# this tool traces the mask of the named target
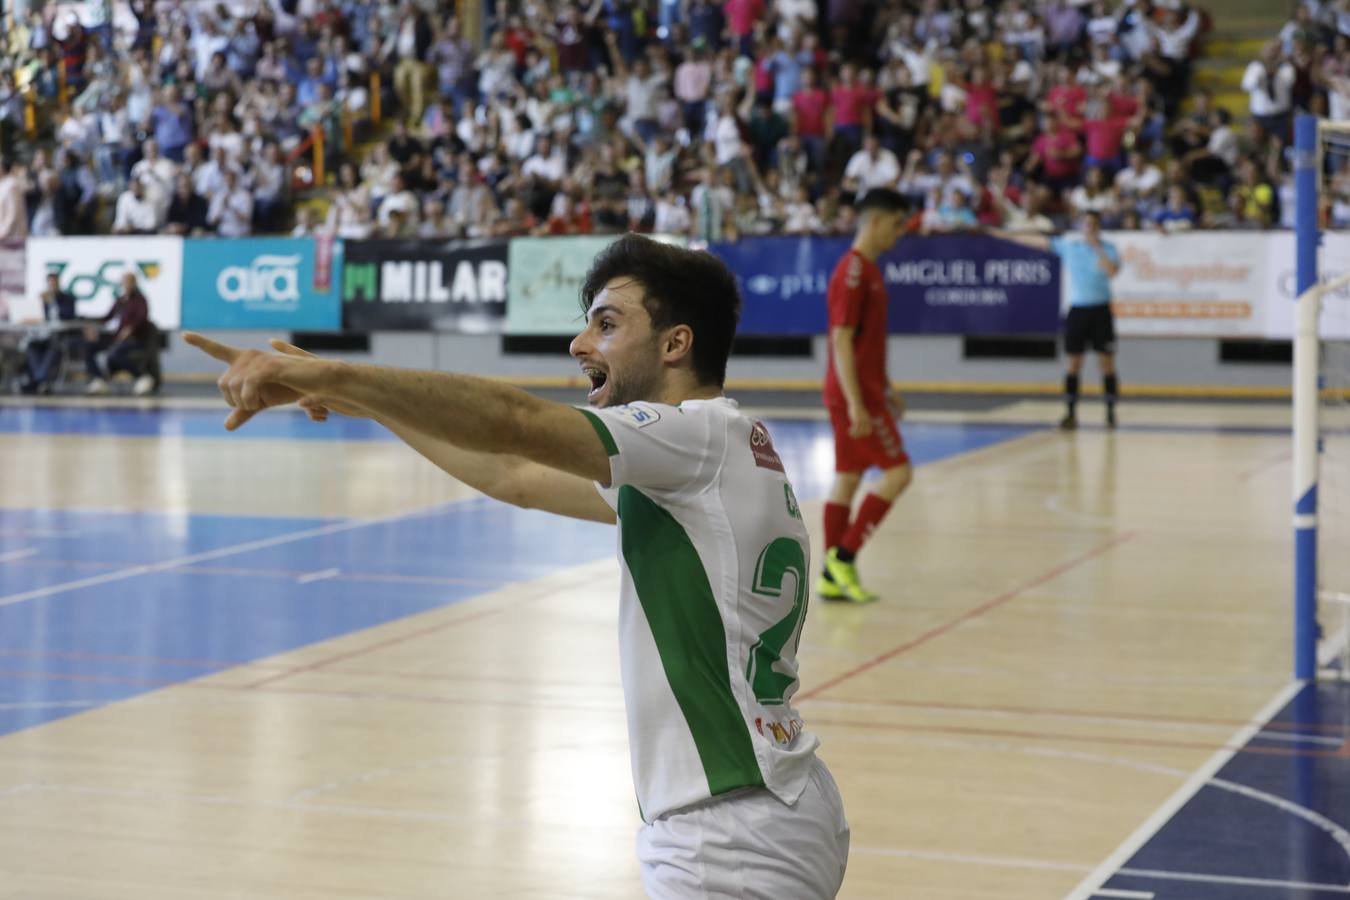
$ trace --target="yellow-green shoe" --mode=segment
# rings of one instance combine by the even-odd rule
[[[825,570],[842,596],[834,598],[860,604],[870,603],[878,600],[878,595],[864,589],[860,583],[856,564],[838,559],[837,548],[832,548],[827,552],[824,562]]]
[[[828,600],[834,600],[845,599],[844,591],[827,575],[823,573],[817,580],[816,591],[821,598]]]

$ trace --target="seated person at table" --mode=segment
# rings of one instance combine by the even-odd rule
[[[134,377],[133,393],[139,396],[150,394],[158,387],[158,381],[152,371],[157,347],[153,345],[157,338],[156,329],[149,317],[148,302],[139,289],[135,274],[128,272],[122,277],[122,286],[113,306],[102,319],[104,330],[90,329],[85,333],[85,360],[89,381],[87,390],[88,394],[103,394],[109,391],[107,380],[116,371],[126,371]]]
[[[21,386],[24,393],[49,392],[51,380],[55,373],[56,365],[65,346],[65,335],[56,332],[46,337],[35,338],[29,341],[26,348],[25,377]],[[76,318],[76,301],[71,293],[60,288],[58,274],[50,271],[46,277],[46,287],[42,295],[44,321],[51,322],[69,321]]]

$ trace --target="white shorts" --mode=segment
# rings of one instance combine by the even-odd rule
[[[637,850],[645,889],[651,900],[827,900],[835,897],[841,886],[847,862],[850,834],[838,788],[824,763],[817,759],[804,791],[795,804],[788,806],[767,790],[757,789],[711,800],[666,815],[638,831]]]

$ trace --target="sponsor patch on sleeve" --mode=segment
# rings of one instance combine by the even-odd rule
[[[750,447],[757,466],[781,472],[785,471],[784,466],[774,448],[768,431],[762,423],[754,422],[750,434]]]
[[[609,408],[609,413],[638,427],[646,427],[661,419],[660,412],[654,407],[646,403],[636,402],[625,405]]]

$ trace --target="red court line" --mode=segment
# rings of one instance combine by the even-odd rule
[[[1204,750],[1209,751],[1225,748],[1240,753],[1294,757],[1328,758],[1337,757],[1337,750],[1316,751],[1297,748],[1249,746],[1234,748],[1221,743],[1121,737],[1064,734],[1049,732],[969,728],[954,726],[910,726],[840,720],[821,720],[813,717],[810,723],[864,730],[961,735],[974,737],[1013,738],[1036,741],[1086,743]],[[257,692],[351,700],[396,701],[451,706],[474,705],[561,709],[577,711],[620,711],[622,707],[590,706],[557,702],[547,698],[533,700],[468,697],[461,698],[429,694],[399,694],[278,686],[262,688]],[[195,682],[188,686],[235,692],[251,690],[248,686]]]
[[[1016,598],[1027,591],[1048,582],[1082,564],[1138,536],[1138,532],[1131,531],[1117,536],[1086,553],[1074,558],[1011,590],[940,625],[813,688],[798,695],[797,699],[802,700],[817,696],[830,689],[952,630],[959,625],[976,618]]]
[[[0,677],[19,677],[47,680],[128,684],[155,687],[181,686],[226,693],[259,693],[379,702],[393,701],[445,706],[473,705],[535,709],[545,708],[584,712],[619,713],[622,705],[584,705],[560,702],[553,698],[528,699],[491,697],[456,697],[428,694],[408,694],[271,686],[224,684],[201,681],[184,682],[33,672],[0,672]],[[1293,747],[1244,746],[1235,748],[1221,743],[1071,734],[952,726],[915,726],[845,720],[819,719],[813,717],[811,724],[863,730],[1043,741],[1205,750],[1227,749],[1237,753],[1298,758],[1347,758],[1346,747],[1331,750],[1309,750]],[[429,632],[455,624],[445,623]],[[375,649],[373,645],[357,652]]]
[[[620,681],[587,681],[534,677],[515,677],[437,672],[407,672],[363,669],[327,668],[326,672],[332,675],[365,678],[381,678],[422,682],[467,682],[537,686],[541,685],[603,689],[621,689],[622,685]]]
[[[992,705],[963,704],[932,701],[918,701],[875,699],[853,699],[833,697],[818,699],[824,702],[886,708],[1022,715],[1030,717],[1041,716],[1092,719],[1111,719],[1131,722],[1194,725],[1212,725],[1218,727],[1238,727],[1257,724],[1251,720],[1215,717],[1191,716],[1172,716],[1161,714],[1122,713],[1103,710],[1082,710],[1045,707],[1027,707]],[[1288,731],[1318,736],[1325,734],[1338,737],[1345,732],[1342,727],[1326,723],[1269,722],[1262,725],[1262,731]]]
[[[1237,753],[1308,758],[1335,758],[1340,754],[1340,750],[1307,750],[1295,747],[1242,746],[1236,747],[1223,743],[1147,738],[1138,738],[1068,734],[1038,731],[1023,731],[953,726],[916,726],[854,721],[820,719],[813,717],[810,724],[852,728],[863,730],[967,735],[981,737],[1008,738],[1057,742],[1090,743],[1215,751],[1223,749]]]
[[[467,622],[499,614],[520,605],[514,604],[510,606],[498,606],[457,617],[453,620],[426,627],[399,635],[371,644],[328,657],[306,665],[285,670],[246,685],[247,688],[257,689],[292,676],[307,673],[334,663],[456,627]]]
[[[166,687],[181,683],[175,680],[149,679],[115,676],[49,672],[25,670],[0,670],[0,679],[46,680],[103,683],[135,685],[155,687]]]
[[[283,668],[274,664],[219,660],[168,658],[151,656],[98,653],[82,651],[64,651],[30,650],[18,648],[0,648],[0,657],[48,658],[77,660],[75,661],[145,663],[215,669],[224,669],[247,665],[253,665],[275,668]]]

